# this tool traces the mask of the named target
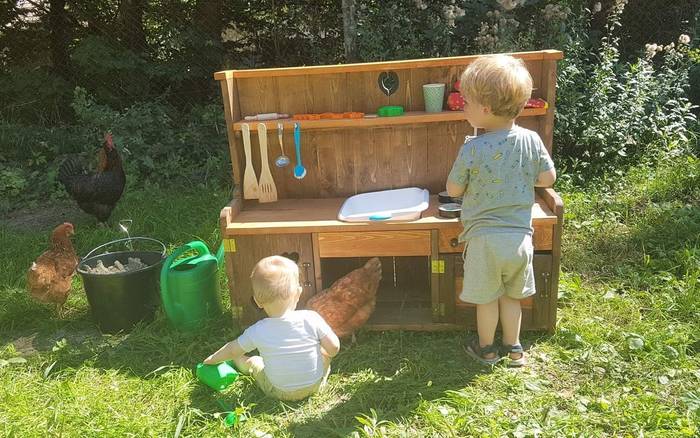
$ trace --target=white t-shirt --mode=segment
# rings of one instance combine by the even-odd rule
[[[246,329],[238,339],[238,343],[245,352],[257,349],[262,357],[265,365],[264,372],[271,383],[277,388],[288,391],[304,388],[313,385],[323,378],[324,374],[323,360],[320,351],[320,340],[333,332],[320,315],[314,311],[308,310],[296,310],[278,318],[269,317],[261,320]]]

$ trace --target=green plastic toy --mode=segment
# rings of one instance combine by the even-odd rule
[[[377,114],[381,117],[387,117],[400,116],[404,114],[404,108],[401,106],[383,106],[378,109]]]
[[[181,330],[186,331],[200,328],[208,318],[218,316],[221,312],[217,271],[223,262],[224,248],[222,244],[216,255],[212,255],[206,245],[200,241],[192,241],[183,246],[176,249],[164,262],[160,275],[160,291],[162,304],[166,314],[172,325]],[[193,250],[197,254],[177,260],[181,256],[187,252]]]
[[[196,376],[200,381],[213,389],[218,391],[222,391],[236,381],[240,374],[236,371],[231,362],[222,362],[216,365],[208,365],[201,363],[197,364],[196,369]]]

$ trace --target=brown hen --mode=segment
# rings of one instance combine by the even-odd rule
[[[328,288],[310,299],[307,303],[307,308],[315,311],[320,314],[333,330],[339,338],[352,335],[354,341],[354,332],[365,324],[375,309],[377,291],[382,274],[381,261],[376,257],[369,260],[364,266],[353,271],[336,281]]]
[[[50,248],[38,257],[32,264],[27,273],[27,287],[30,294],[37,301],[56,304],[59,316],[62,316],[62,308],[66,301],[71,288],[71,282],[78,263],[78,258],[71,242],[70,238],[74,233],[74,226],[70,223],[63,223],[55,228],[51,236]]]

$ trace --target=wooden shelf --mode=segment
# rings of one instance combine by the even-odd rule
[[[234,131],[241,131],[241,127],[245,122],[249,125],[251,131],[257,131],[257,127],[259,123],[264,123],[268,130],[277,130],[277,123],[282,123],[285,129],[293,129],[294,123],[299,123],[302,130],[327,129],[356,128],[429,123],[462,121],[466,121],[466,117],[464,111],[444,111],[437,113],[429,113],[421,111],[416,111],[412,112],[406,112],[403,116],[387,117],[367,117],[360,119],[332,119],[310,120],[294,120],[290,118],[264,121],[240,121],[233,123]],[[545,115],[547,112],[547,108],[525,108],[518,117],[529,117]]]
[[[439,202],[436,195],[431,195],[429,207],[419,220],[407,222],[343,222],[338,220],[337,215],[346,198],[292,199],[284,199],[270,203],[260,203],[255,200],[245,201],[244,205],[231,206],[231,210],[239,213],[225,219],[226,236],[246,235],[304,233],[316,232],[425,230],[458,228],[462,227],[457,219],[449,219],[441,218],[438,213]],[[542,198],[537,195],[532,210],[533,226],[552,225],[557,222],[557,216],[551,211]]]

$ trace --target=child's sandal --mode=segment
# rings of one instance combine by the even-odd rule
[[[513,345],[503,345],[502,354],[506,355],[508,359],[507,363],[508,367],[521,367],[525,365],[525,357],[524,350],[521,344],[517,344]],[[519,355],[518,359],[513,359],[512,355]]]
[[[498,348],[492,344],[487,346],[481,347],[479,341],[478,336],[473,336],[464,344],[464,348],[467,354],[475,360],[483,365],[492,366],[499,362],[500,360]],[[495,356],[491,358],[486,356],[491,354]]]

